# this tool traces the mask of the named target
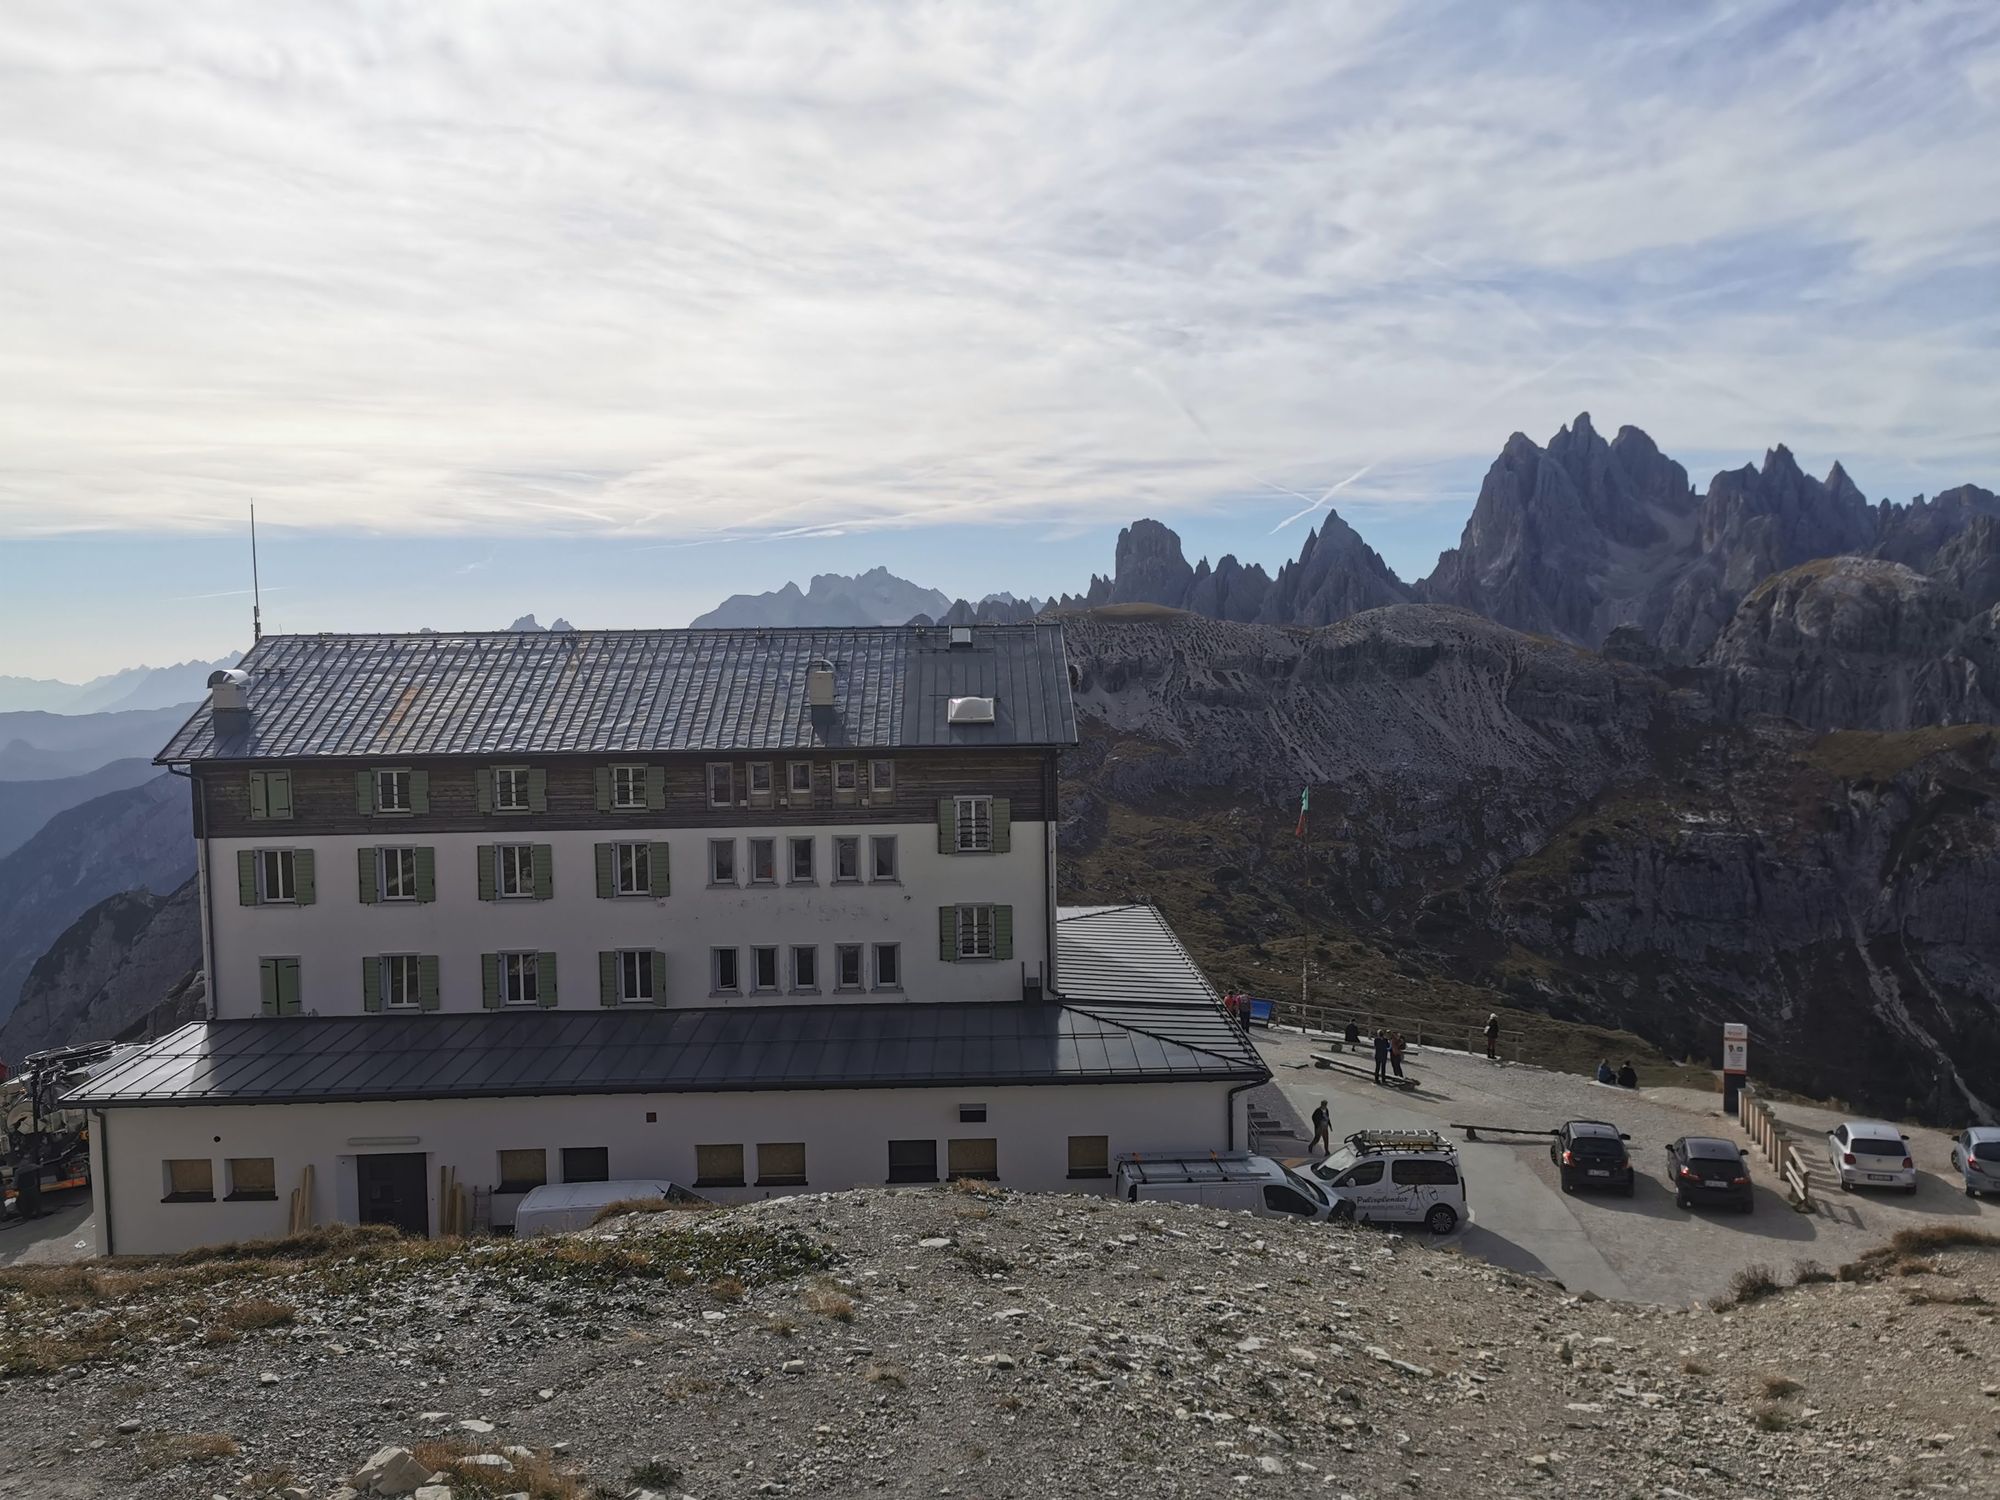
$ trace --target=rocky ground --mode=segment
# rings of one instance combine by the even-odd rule
[[[1030,1496],[1231,1494],[1731,1496],[1890,1491],[2000,1494],[2000,1331],[1992,1302],[1996,1247],[1949,1243],[1978,1231],[1944,1228],[1851,1264],[1835,1279],[1768,1292],[1726,1310],[1672,1311],[1569,1296],[1551,1284],[1392,1236],[1178,1207],[939,1189],[808,1196],[707,1213],[639,1216],[559,1241],[420,1244],[344,1237],[301,1257],[280,1254],[150,1266],[21,1268],[0,1272],[8,1459],[0,1493],[52,1497],[329,1496],[384,1445],[404,1445],[445,1486],[424,1496],[629,1494]]]

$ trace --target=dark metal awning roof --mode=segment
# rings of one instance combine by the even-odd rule
[[[1075,743],[1076,724],[1061,626],[1053,623],[972,627],[970,644],[954,647],[944,627],[658,630],[264,637],[242,661],[246,710],[219,720],[205,702],[157,756],[159,762],[454,755],[718,753],[853,748],[1060,746]],[[970,696],[994,699],[992,723],[951,724],[949,703]],[[819,660],[832,664],[832,704],[816,708],[808,703],[808,670]]]

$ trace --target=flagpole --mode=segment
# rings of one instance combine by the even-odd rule
[[[1311,944],[1310,933],[1310,831],[1308,826],[1309,786],[1302,791],[1298,829],[1302,844],[1302,935],[1300,1021],[1302,1034],[1307,1024],[1306,1011],[1309,1005],[1308,971]]]

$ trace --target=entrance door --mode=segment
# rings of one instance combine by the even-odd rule
[[[357,1155],[356,1167],[360,1222],[393,1224],[410,1233],[428,1238],[430,1233],[426,1157],[423,1153]]]

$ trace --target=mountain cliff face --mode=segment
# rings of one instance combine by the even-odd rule
[[[813,577],[803,592],[791,581],[778,590],[756,595],[736,594],[691,622],[691,628],[825,626],[860,626],[902,624],[921,613],[934,619],[950,609],[953,601],[938,590],[923,588],[878,567],[859,575],[820,574]]]
[[[1067,627],[1084,741],[1064,763],[1063,899],[1157,898],[1171,911],[1215,971],[1296,984],[1305,930],[1314,929],[1321,993],[1356,995],[1374,964],[1398,1004],[1445,992],[1511,1000],[1575,1021],[1629,1028],[1670,1051],[1706,1058],[1725,1019],[1751,1022],[1765,1078],[1944,1119],[1999,1104],[2000,958],[2000,732],[1978,727],[1897,734],[1819,734],[1777,721],[1749,729],[1719,719],[1706,693],[1635,666],[1436,605],[1372,610],[1315,633],[1179,617],[1141,622],[1079,616]],[[1301,783],[1313,787],[1309,845],[1291,837]]]

